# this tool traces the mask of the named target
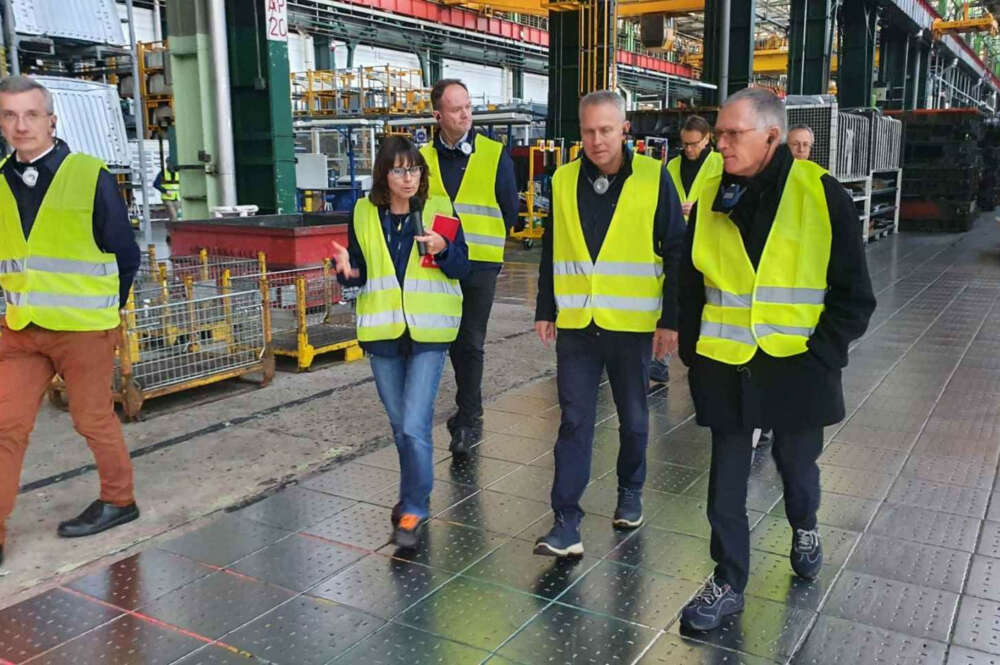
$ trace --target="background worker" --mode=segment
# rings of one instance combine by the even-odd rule
[[[621,528],[638,528],[643,522],[642,491],[645,479],[649,417],[647,396],[649,355],[662,357],[676,349],[676,270],[683,233],[683,219],[677,194],[662,162],[627,150],[623,141],[628,128],[623,97],[612,91],[598,91],[582,97],[579,108],[583,150],[580,158],[558,168],[553,179],[553,224],[545,232],[539,276],[535,328],[542,343],[556,342],[557,378],[561,423],[554,451],[555,465],[551,502],[554,513],[553,529],[535,542],[535,553],[562,557],[583,555],[580,527],[584,513],[579,503],[589,482],[598,391],[605,368],[619,416],[618,494],[612,525]]]
[[[459,79],[442,79],[433,86],[431,96],[434,116],[438,123],[438,131],[433,142],[420,148],[429,166],[430,196],[446,196],[452,201],[455,214],[460,218],[468,246],[471,271],[461,284],[464,297],[461,327],[450,352],[457,385],[456,403],[459,410],[448,421],[448,428],[452,435],[451,450],[457,457],[467,455],[482,436],[482,382],[486,333],[495,293],[497,277],[503,262],[506,239],[509,229],[518,224],[519,200],[513,163],[502,144],[474,131],[468,88]]]
[[[806,160],[810,159],[812,149],[815,142],[815,138],[813,130],[807,125],[803,124],[798,124],[791,127],[788,132],[787,144],[794,158]]]
[[[820,470],[816,463],[823,447],[823,427],[841,421],[845,414],[841,369],[847,365],[849,343],[864,333],[875,305],[854,202],[839,182],[816,164],[794,158],[784,140],[786,121],[784,102],[765,88],[748,88],[731,95],[720,110],[714,134],[724,161],[724,173],[707,180],[689,220],[679,276],[680,356],[689,368],[689,382],[699,425],[711,427],[712,445],[707,514],[711,527],[711,555],[716,563],[714,575],[681,613],[682,626],[694,630],[716,629],[728,615],[742,611],[749,572],[750,552],[746,497],[752,457],[753,429],[773,428],[772,454],[783,483],[785,511],[791,530],[790,564],[795,574],[811,580],[820,573],[823,556],[816,516],[820,500]]]
[[[682,152],[668,162],[667,168],[680,199],[685,221],[698,197],[699,191],[706,178],[722,172],[722,159],[720,153],[714,152],[710,142],[711,134],[708,122],[701,116],[691,115],[685,121],[680,132]],[[661,359],[650,357],[650,380],[657,383],[668,383],[670,354]]]
[[[174,163],[168,159],[164,167],[154,180],[153,187],[160,191],[161,199],[167,210],[170,221],[175,222],[179,220],[179,199],[180,189],[179,174]]]
[[[64,537],[86,536],[132,521],[140,515],[134,500],[133,471],[112,397],[112,377],[120,316],[141,258],[116,180],[96,157],[71,152],[66,143],[54,137],[57,120],[50,91],[29,77],[11,76],[0,81],[0,130],[15,152],[4,161],[0,181],[0,283],[7,303],[0,343],[0,555],[2,561],[6,520],[15,506],[23,460],[40,403],[53,376],[58,372],[65,382],[74,429],[85,438],[95,458],[100,481],[100,496],[77,517],[59,525],[58,534]]]
[[[429,516],[428,503],[433,484],[433,412],[448,347],[457,336],[462,309],[462,292],[458,281],[469,274],[468,252],[461,227],[451,242],[430,228],[436,214],[451,216],[451,203],[445,196],[428,197],[428,175],[424,158],[408,138],[393,136],[387,138],[376,156],[371,193],[357,203],[349,230],[349,249],[334,243],[334,258],[339,281],[346,286],[362,286],[357,303],[359,341],[369,356],[378,392],[390,420],[401,469],[400,498],[392,512],[395,544],[402,549],[418,546],[422,528]],[[417,243],[426,243],[426,252],[435,258],[436,267],[423,267]],[[424,235],[419,234],[414,214],[420,208]]]

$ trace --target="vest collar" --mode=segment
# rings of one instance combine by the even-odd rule
[[[759,174],[750,178],[730,175],[724,171],[719,189],[711,209],[716,212],[728,212],[732,210],[733,206],[724,205],[723,200],[724,193],[731,187],[743,187],[744,192],[741,198],[749,195],[758,197],[763,192],[773,187],[783,185],[794,160],[787,145],[781,143],[776,150],[771,160]]]

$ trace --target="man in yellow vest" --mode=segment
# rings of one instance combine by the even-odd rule
[[[482,382],[486,333],[496,288],[497,277],[503,262],[505,242],[509,229],[517,224],[519,201],[513,163],[502,144],[474,131],[469,93],[464,83],[457,79],[442,79],[435,84],[431,93],[431,101],[438,128],[434,141],[420,148],[429,166],[430,196],[449,196],[461,222],[467,243],[472,270],[461,282],[463,294],[463,313],[459,334],[449,350],[457,385],[456,403],[459,410],[447,421],[452,438],[450,449],[456,457],[466,456],[482,436]]]
[[[136,519],[140,515],[134,500],[132,467],[110,392],[121,308],[141,259],[124,203],[114,178],[97,158],[70,151],[65,142],[54,138],[56,120],[51,93],[31,78],[15,76],[0,80],[0,128],[7,143],[16,150],[0,166],[0,280],[6,307],[0,338],[0,561],[5,540],[5,521],[12,512],[18,492],[21,467],[40,402],[55,372],[65,380],[73,423],[94,454],[100,481],[100,496],[81,515],[58,525],[59,536],[73,537],[93,534]]]
[[[164,204],[167,210],[170,221],[175,222],[179,220],[179,201],[180,187],[179,174],[175,165],[169,159],[166,164],[154,180],[153,187],[160,191],[161,195],[161,200]]]
[[[555,471],[551,500],[555,520],[552,529],[535,543],[536,554],[564,557],[584,554],[580,531],[583,514],[580,502],[590,477],[599,384],[606,369],[619,418],[619,445],[617,469],[617,502],[611,521],[616,528],[633,529],[643,524],[642,490],[645,482],[649,412],[647,398],[650,353],[660,358],[676,349],[676,271],[683,235],[683,219],[676,191],[662,163],[624,148],[624,136],[628,129],[624,99],[613,91],[598,91],[582,97],[579,108],[583,156],[558,169],[553,178],[553,223],[544,236],[536,311],[536,332],[544,344],[556,341],[558,391],[562,420],[554,450]]]
[[[681,613],[683,628],[709,631],[743,608],[750,558],[747,500],[754,428],[773,429],[772,454],[783,483],[785,512],[790,525],[790,566],[797,575],[810,580],[821,574],[823,554],[816,522],[820,496],[820,469],[816,462],[823,448],[823,428],[844,419],[845,411],[840,369],[847,365],[849,343],[864,333],[875,304],[861,239],[861,226],[851,197],[837,181],[816,164],[794,158],[784,142],[787,124],[783,102],[767,89],[749,88],[730,96],[719,113],[715,133],[725,172],[707,180],[690,214],[680,272],[679,305],[679,354],[687,366],[698,424],[711,428],[712,450],[707,513],[711,528],[711,554],[716,563],[714,575]],[[765,510],[779,494],[767,496]]]

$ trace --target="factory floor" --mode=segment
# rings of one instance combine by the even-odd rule
[[[47,405],[40,414],[8,540],[0,599],[0,663],[222,664],[425,663],[679,663],[888,663],[974,665],[1000,661],[1000,382],[1000,228],[989,214],[967,235],[896,235],[871,245],[868,256],[879,305],[867,335],[856,344],[845,380],[849,419],[828,431],[822,466],[823,500],[819,515],[827,562],[817,581],[795,579],[786,559],[791,532],[783,518],[780,480],[767,452],[756,455],[748,499],[753,549],[746,610],[713,633],[681,635],[676,615],[711,571],[705,506],[709,432],[697,427],[682,365],[673,365],[670,387],[650,392],[651,430],[645,503],[646,525],[630,533],[611,529],[615,489],[616,418],[609,390],[602,388],[592,481],[584,500],[584,558],[566,563],[531,555],[531,542],[551,525],[547,501],[552,472],[552,446],[559,422],[552,354],[532,334],[536,250],[516,253],[502,276],[487,349],[485,440],[468,463],[452,463],[443,421],[450,413],[454,383],[446,370],[435,432],[438,461],[430,524],[421,549],[404,555],[389,546],[389,511],[396,499],[398,467],[366,362],[330,364],[305,374],[281,373],[268,389],[227,385],[153,404],[147,420],[124,427],[135,461],[142,520],[90,539],[58,541],[54,526],[96,497],[96,480],[85,445],[72,433],[67,415]]]

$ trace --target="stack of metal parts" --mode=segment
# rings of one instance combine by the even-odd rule
[[[836,162],[835,167],[832,171],[833,175],[839,179],[866,178],[871,171],[870,162],[871,119],[865,115],[842,112],[838,114],[836,135],[837,139]]]
[[[981,143],[984,167],[978,197],[978,207],[984,211],[993,211],[1000,203],[1000,118],[995,117],[985,122],[983,141]]]
[[[978,210],[976,201],[984,165],[981,145],[985,135],[984,116],[976,109],[911,110],[903,115],[904,137],[904,165],[900,225],[903,230],[934,231],[966,231],[971,228]]]

